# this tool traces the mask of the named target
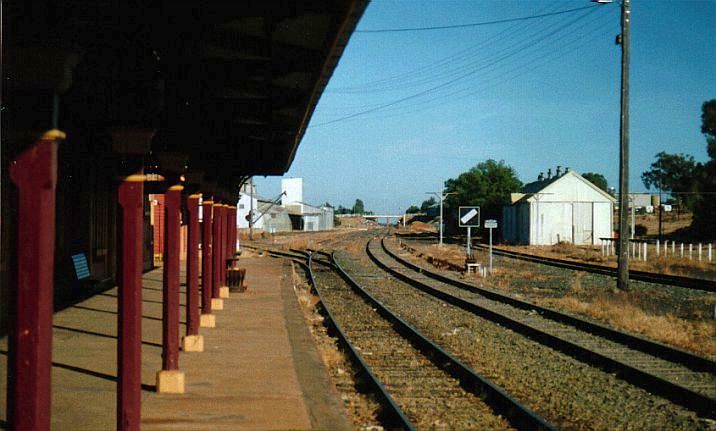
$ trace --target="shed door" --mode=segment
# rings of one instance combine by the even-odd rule
[[[573,204],[573,240],[574,244],[593,244],[593,202],[577,202]]]

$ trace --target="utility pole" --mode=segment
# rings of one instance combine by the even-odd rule
[[[442,247],[443,245],[443,229],[444,225],[443,220],[444,220],[443,215],[443,208],[444,196],[441,188],[440,199],[440,216],[439,237],[439,246]]]
[[[249,180],[249,185],[250,191],[249,189],[250,197],[250,204],[249,221],[248,219],[249,225],[249,239],[253,241],[253,216],[254,208],[253,210],[254,191],[253,178],[252,176]]]
[[[425,192],[428,194],[432,194],[438,197],[440,204],[439,239],[439,246],[442,247],[443,245],[443,202],[447,196],[452,195],[458,194],[457,192],[453,192],[443,193],[444,185],[440,192]]]
[[[619,203],[619,245],[618,268],[618,280],[617,287],[622,290],[629,290],[628,235],[627,236],[628,222],[629,189],[628,185],[629,139],[629,77],[630,47],[630,0],[622,0],[621,7],[621,34],[619,40],[622,49],[621,64],[621,79],[620,136]]]

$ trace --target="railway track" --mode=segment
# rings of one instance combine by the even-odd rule
[[[560,259],[535,255],[508,250],[501,249],[497,247],[493,247],[493,254],[525,261],[547,265],[559,268],[605,275],[612,277],[617,277],[617,269],[609,266]],[[712,280],[682,276],[649,272],[630,269],[629,273],[629,277],[633,280],[678,287],[709,292],[716,292],[716,281]],[[488,246],[481,244],[476,244],[472,247],[484,251],[488,251]],[[457,243],[461,243],[465,241],[452,238],[446,238],[446,242]],[[411,240],[421,240],[427,238],[405,238]]]
[[[586,429],[640,428],[645,429],[712,429],[716,422],[700,418],[661,398],[656,398],[609,374],[586,365],[575,365],[589,360],[590,353],[570,353],[571,360],[557,359],[559,348],[538,348],[546,337],[533,335],[523,341],[510,341],[520,337],[501,323],[488,330],[478,316],[473,324],[459,314],[467,312],[432,296],[433,306],[427,299],[417,299],[419,295],[430,296],[411,285],[398,288],[398,274],[389,275],[354,263],[361,259],[341,251],[336,269],[347,263],[350,275],[340,277],[324,268],[317,270],[314,283],[326,309],[335,314],[336,325],[354,347],[350,349],[371,369],[364,375],[373,375],[383,386],[384,395],[378,395],[384,405],[389,405],[388,396],[410,422],[402,425],[395,419],[400,413],[387,414],[390,426],[408,429],[441,428],[452,429],[483,428],[498,416],[493,412],[504,412],[504,407],[490,399],[493,410],[484,405],[473,410],[463,407],[464,398],[452,398],[461,394],[459,390],[443,389],[451,387],[470,388],[451,367],[440,371],[455,380],[452,384],[437,384],[429,379],[441,374],[421,369],[424,364],[434,367],[444,361],[424,351],[424,343],[435,346],[472,370],[479,370],[481,377],[519,401],[547,420],[543,425],[529,426],[512,418],[508,425],[518,428],[560,427]],[[683,365],[681,370],[663,369],[662,373],[680,380],[682,370],[686,369],[684,376],[702,373],[706,380],[687,389],[708,392],[713,378],[712,363],[699,364],[697,359],[692,368],[707,367],[707,371],[695,371]],[[713,397],[705,403],[679,402],[680,393],[666,398],[706,417],[713,417]],[[396,335],[380,331],[389,329],[405,337],[403,330],[412,326],[431,339],[424,341],[397,341]],[[529,310],[512,307],[515,316],[524,320],[542,319],[542,313],[531,304]],[[377,315],[384,319],[388,307],[398,320],[373,326],[363,313]],[[505,359],[491,359],[492,352],[481,353],[486,345],[478,346],[469,337],[486,339]],[[280,251],[273,255],[305,261],[306,252]],[[592,347],[609,352],[611,340],[598,338]],[[456,296],[479,297],[483,295],[452,286]],[[560,331],[558,326],[557,335],[566,335],[567,342],[577,343],[568,335],[581,332],[573,328]],[[463,415],[450,415],[450,422],[445,422],[435,412],[470,412]],[[417,348],[420,360],[403,355],[408,347]],[[428,277],[393,262],[413,278]],[[314,260],[329,264],[326,253],[313,253]],[[505,371],[497,371],[496,361],[509,363]],[[627,380],[622,371],[602,366]],[[375,241],[370,249],[386,250]],[[429,376],[423,383],[413,380],[418,376]],[[467,401],[468,407],[481,400],[476,397]],[[538,370],[540,359],[549,372]],[[479,425],[469,425],[472,418],[479,418]],[[422,385],[437,386],[435,391],[424,389]],[[537,341],[534,347],[519,346]],[[650,358],[649,367],[658,368]],[[527,359],[531,354],[539,360]],[[394,362],[383,362],[386,357]],[[410,394],[423,394],[415,398]]]
[[[500,389],[466,367],[416,331],[369,294],[334,262],[336,272],[323,269],[316,271],[310,266],[309,274],[330,320],[358,362],[365,366],[365,373],[371,376],[382,398],[396,410],[391,415],[394,419],[402,417],[401,426],[407,429],[445,428],[450,429],[508,429],[514,427],[521,429],[556,429],[514,400]],[[496,414],[493,408],[501,412]],[[485,397],[487,403],[480,398]]]
[[[319,298],[330,326],[334,329],[346,350],[368,380],[373,391],[384,406],[383,419],[389,428],[416,429],[533,429],[552,430],[557,429],[517,402],[499,388],[474,372],[419,333],[377,301],[358,284],[334,261],[330,262],[326,253],[318,251],[310,252],[258,249],[270,255],[294,260],[305,267],[309,280]]]
[[[700,414],[712,417],[716,417],[716,362],[702,357],[573,316],[526,302],[489,289],[483,288],[441,275],[407,261],[400,251],[389,249],[384,240],[370,242],[367,251],[376,264],[397,278],[427,293],[458,307],[505,326],[585,362],[615,373],[629,382],[668,399]]]

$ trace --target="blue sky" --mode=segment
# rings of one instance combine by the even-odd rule
[[[534,181],[539,173],[560,165],[581,172],[601,172],[614,187],[618,180],[620,51],[614,40],[619,31],[619,4],[599,5],[585,1],[399,1],[375,0],[368,7],[316,109],[287,177],[304,177],[304,201],[351,207],[357,197],[363,200],[368,211],[397,213],[430,197],[424,193],[439,190],[444,179],[453,178],[485,159],[505,160],[524,182]],[[640,177],[660,151],[691,154],[699,161],[707,160],[705,139],[700,132],[701,103],[716,97],[716,0],[687,1],[632,0],[632,20],[630,118],[630,191],[645,191]],[[493,21],[559,12],[571,9],[576,11],[535,19],[463,28],[428,31],[372,33],[360,30],[426,27]],[[259,194],[271,197],[280,193],[280,177],[255,178]]]

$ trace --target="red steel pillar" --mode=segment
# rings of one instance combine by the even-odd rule
[[[214,213],[212,234],[214,242],[213,252],[212,279],[212,298],[216,299],[220,299],[221,273],[221,222],[222,220],[221,213],[222,204],[215,203],[213,207]],[[219,308],[213,306],[221,303],[223,306],[223,301],[214,301],[212,306],[212,308],[222,309],[223,307]]]
[[[187,199],[187,206],[189,219],[187,224],[188,228],[186,269],[186,283],[187,287],[186,298],[186,335],[182,339],[182,350],[186,352],[195,351],[203,351],[203,338],[199,334],[200,321],[198,303],[199,299],[198,282],[198,259],[199,227],[198,218],[200,194],[192,194]]]
[[[179,355],[179,286],[180,278],[179,274],[180,206],[182,185],[172,185],[168,190],[165,196],[165,242],[163,280],[163,331],[162,369],[157,375],[157,391],[161,393],[184,393],[184,374],[179,371],[178,363]]]
[[[7,396],[13,397],[13,410],[10,414],[11,430],[50,430],[52,328],[54,259],[55,225],[55,196],[57,177],[57,154],[58,140],[64,138],[64,133],[54,130],[49,132],[11,163],[9,172],[11,180],[17,185],[19,191],[18,226],[17,317],[11,348],[15,356],[14,367],[10,371],[15,377],[14,391]]]
[[[230,241],[229,254],[228,258],[233,258],[236,251],[237,229],[237,222],[236,218],[237,210],[236,206],[231,206],[230,209],[229,221],[230,231],[230,236],[229,234]]]
[[[198,246],[199,242],[198,203],[200,196],[198,193],[187,197],[187,206],[189,215],[188,228],[186,273],[187,296],[186,305],[186,321],[187,319],[186,335],[198,335],[199,331],[199,321],[198,302],[199,298],[198,285]]]
[[[117,360],[118,373],[117,396],[117,430],[139,431],[141,423],[141,349],[142,333],[141,329],[142,299],[142,284],[141,279],[143,264],[143,183],[146,178],[142,175],[131,175],[125,179],[119,187],[118,194],[121,215],[118,284],[119,288],[118,311],[118,337]]]
[[[213,209],[213,200],[205,200],[202,204],[203,221],[202,232],[203,230],[202,251],[202,307],[200,325],[203,327],[215,327],[212,311],[212,300],[213,286],[212,282],[213,270],[213,256],[212,252],[213,246],[212,235],[213,229],[212,225]]]
[[[221,212],[222,216],[221,229],[222,246],[221,250],[222,254],[220,262],[221,262],[220,270],[221,272],[221,288],[220,297],[229,297],[229,290],[226,281],[227,266],[226,262],[228,255],[229,240],[228,235],[228,227],[229,225],[228,220],[229,206],[225,204],[222,207]]]

